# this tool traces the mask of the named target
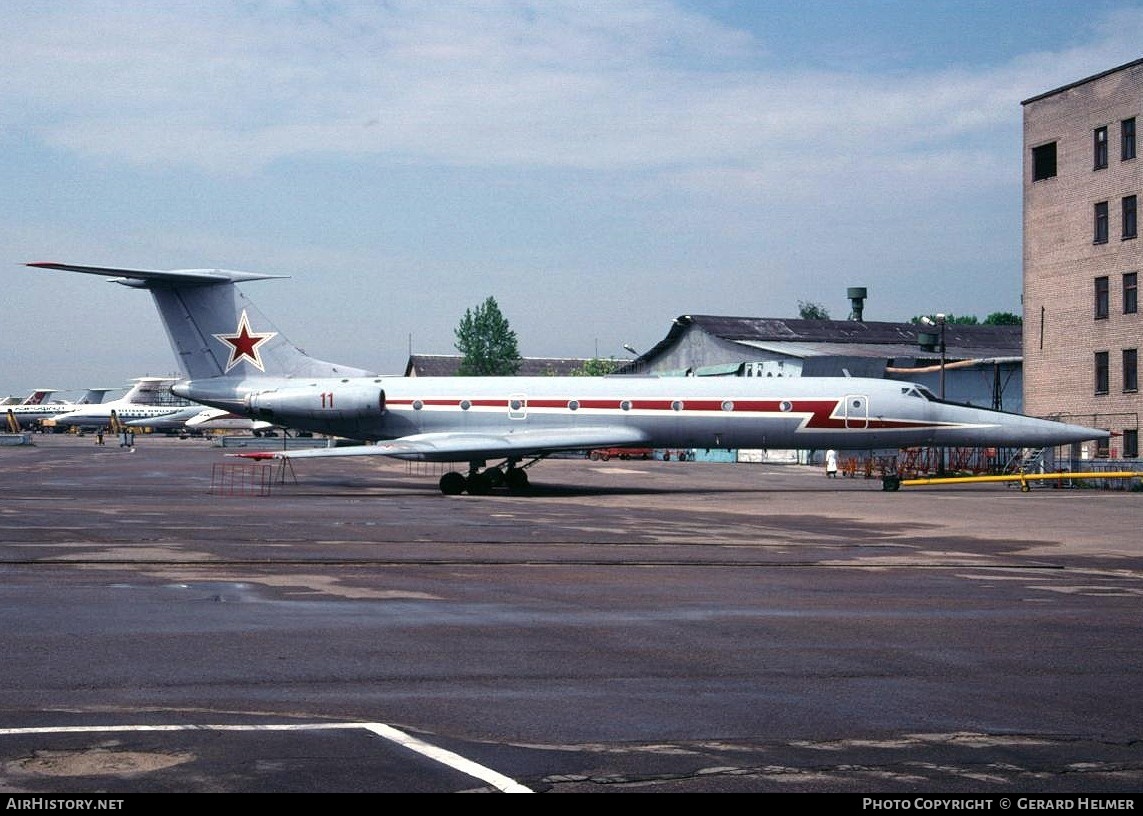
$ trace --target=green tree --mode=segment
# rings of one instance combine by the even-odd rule
[[[455,347],[463,356],[458,372],[461,376],[490,376],[515,375],[519,370],[521,359],[518,350],[516,335],[502,314],[495,299],[490,296],[475,309],[467,309],[455,332],[456,340]]]
[[[955,324],[966,325],[978,325],[980,322],[976,316],[968,315],[957,316],[952,314],[949,314],[944,316],[946,324],[951,325]],[[917,324],[921,323],[923,317],[928,317],[931,321],[935,317],[931,315],[915,316],[910,319],[911,323]]]
[[[830,316],[825,307],[820,304],[813,302],[798,300],[800,319],[811,320],[829,320]]]
[[[570,376],[604,376],[615,372],[619,366],[619,362],[613,358],[606,359],[598,358],[593,358],[585,361],[580,367],[569,372]]]
[[[1022,325],[1022,317],[1013,313],[1005,312],[995,312],[990,314],[984,319],[983,324],[988,325]]]

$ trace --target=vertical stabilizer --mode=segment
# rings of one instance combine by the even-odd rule
[[[173,270],[143,270],[50,263],[32,263],[27,266],[102,275],[126,286],[151,290],[181,370],[188,379],[199,380],[222,377],[245,379],[263,376],[287,377],[369,376],[374,372],[329,363],[311,358],[287,340],[236,286],[237,282],[284,277],[256,273],[211,269]]]
[[[79,404],[92,405],[102,403],[106,394],[116,389],[104,388],[92,388],[87,390],[85,394],[78,402]]]
[[[132,404],[143,404],[147,405],[166,404],[171,402],[172,398],[170,387],[178,381],[178,377],[141,377],[134,380],[134,385],[116,403],[123,405]]]
[[[54,392],[54,389],[37,389],[30,394],[22,403],[24,405],[38,405],[43,404],[48,397]]]

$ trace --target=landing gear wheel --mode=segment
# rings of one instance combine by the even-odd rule
[[[470,474],[467,480],[467,490],[470,495],[487,495],[491,493],[493,486],[493,478],[486,472],[475,472]]]
[[[527,472],[521,468],[512,467],[505,471],[504,476],[504,483],[510,491],[522,490],[528,486],[529,481]]]
[[[439,481],[439,488],[443,495],[460,495],[466,488],[468,480],[460,472],[451,471],[442,475]]]

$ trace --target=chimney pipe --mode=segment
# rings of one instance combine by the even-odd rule
[[[849,319],[858,322],[863,322],[863,305],[867,295],[867,289],[864,287],[851,287],[847,289],[847,296],[851,302],[851,313]]]

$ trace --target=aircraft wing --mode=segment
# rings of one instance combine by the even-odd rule
[[[560,429],[535,429],[501,433],[445,432],[420,434],[358,446],[319,448],[236,454],[248,458],[284,458],[293,459],[344,456],[381,456],[435,462],[467,462],[471,460],[534,456],[561,451],[602,447],[638,445],[647,443],[646,435],[638,429],[621,426]]]

